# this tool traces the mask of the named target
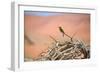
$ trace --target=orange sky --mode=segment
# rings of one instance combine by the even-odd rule
[[[67,34],[71,36],[76,32],[78,33],[76,34],[75,38],[84,40],[86,43],[90,43],[90,15],[88,14],[77,14],[67,13],[63,13],[59,15],[57,15],[43,16],[29,15],[25,15],[25,34],[29,35],[27,36],[35,43],[32,45],[28,45],[26,41],[25,44],[25,57],[33,57],[33,58],[39,55],[39,52],[40,54],[42,50],[43,51],[49,46],[52,41],[53,40],[49,38],[49,35],[53,36],[54,38],[58,39],[62,38],[62,36],[60,32],[59,31],[58,27],[61,26],[62,26],[64,30]]]

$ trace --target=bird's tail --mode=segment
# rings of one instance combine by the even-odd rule
[[[65,34],[63,32],[62,36],[64,37]]]

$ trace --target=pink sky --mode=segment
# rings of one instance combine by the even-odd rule
[[[25,57],[33,57],[33,58],[39,55],[39,52],[40,54],[42,50],[43,51],[51,44],[52,40],[52,39],[49,38],[49,35],[53,36],[54,38],[58,39],[62,38],[62,36],[60,32],[59,31],[58,27],[61,26],[62,26],[66,33],[71,36],[76,32],[78,33],[76,34],[75,38],[84,40],[85,42],[89,44],[90,42],[90,15],[88,14],[73,14],[67,13],[69,14],[65,13],[67,14],[54,15],[48,16],[40,16],[30,15],[32,16],[28,15],[25,15],[25,32],[35,44],[33,45],[27,45],[29,44],[25,43]]]

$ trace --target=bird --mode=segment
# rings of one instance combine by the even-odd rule
[[[59,29],[63,36],[63,38],[65,33],[62,27],[60,26],[59,25]]]
[[[63,38],[64,36],[65,35],[71,39],[72,42],[72,37],[71,37],[65,33],[62,27],[60,26],[59,25],[59,30],[62,34]]]

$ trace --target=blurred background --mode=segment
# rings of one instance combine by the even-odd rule
[[[39,56],[39,54],[47,49],[51,45],[53,41],[49,36],[51,36],[57,40],[63,40],[68,38],[67,36],[63,37],[60,31],[59,30],[59,26],[61,26],[66,34],[67,34],[72,37],[75,33],[74,39],[82,40],[83,41],[87,44],[90,45],[90,14],[78,13],[62,13],[46,12],[39,12],[29,11],[25,11],[24,13],[25,19],[24,17],[25,27],[25,34],[28,38],[28,40],[32,40],[30,41],[34,43],[30,45],[27,40],[27,38],[25,38],[26,42],[25,40],[25,58],[34,58],[38,56]]]

